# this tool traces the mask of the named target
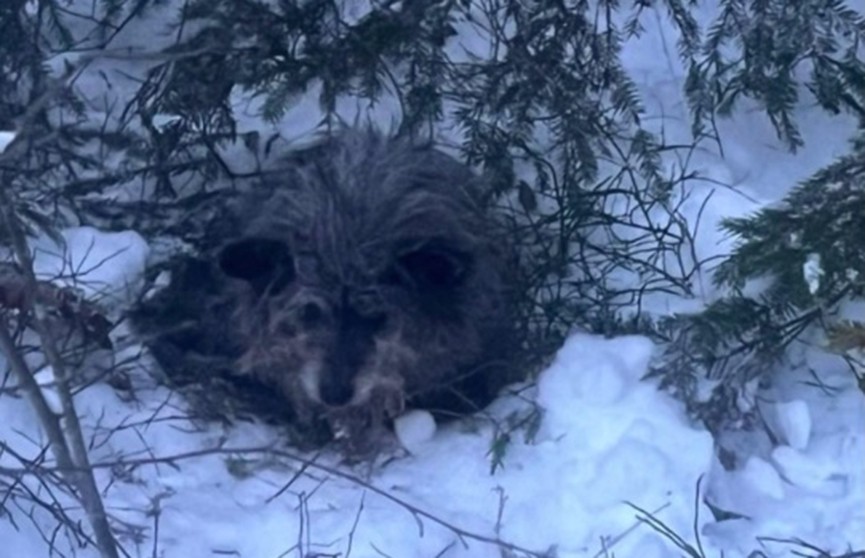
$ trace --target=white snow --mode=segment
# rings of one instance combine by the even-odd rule
[[[691,545],[701,544],[706,556],[746,557],[758,550],[771,557],[789,556],[795,537],[833,554],[865,548],[865,402],[844,362],[804,346],[802,362],[781,373],[768,408],[777,445],[761,442],[760,432],[744,433],[737,467],[727,472],[717,460],[709,433],[688,421],[679,403],[642,379],[656,347],[644,337],[605,338],[574,333],[533,387],[515,386],[475,419],[438,426],[427,412],[413,411],[396,422],[397,437],[410,453],[373,470],[340,465],[331,454],[309,455],[294,451],[275,429],[260,424],[198,425],[185,418],[185,402],[164,388],[150,385],[130,400],[102,381],[78,392],[75,399],[103,494],[125,550],[132,557],[235,556],[249,558],[290,556],[502,558],[555,549],[555,557],[609,556],[659,558],[684,554],[645,523],[644,509]],[[795,156],[782,150],[767,119],[747,113],[719,122],[724,154],[705,146],[689,162],[705,179],[682,199],[689,218],[702,215],[693,250],[697,261],[728,252],[732,243],[715,228],[722,217],[741,216],[783,197],[785,189],[845,151],[852,122],[829,117],[805,102],[796,114],[807,143]],[[15,476],[24,459],[37,459],[46,440],[33,413],[8,379],[0,384],[0,556],[43,557],[57,520],[21,495],[3,499],[8,483],[21,484],[52,505],[55,497],[84,523],[74,502],[60,491],[50,492],[31,476]],[[137,291],[149,249],[137,232],[106,233],[85,227],[64,230],[62,247],[46,237],[33,241],[38,273],[121,309]],[[680,90],[685,73],[675,59],[674,37],[662,9],[656,19],[648,18],[646,35],[624,48],[625,61],[646,99],[646,122],[657,122],[669,141],[690,142],[687,109]],[[313,90],[280,123],[262,124],[254,114],[257,103],[236,90],[231,96],[241,131],[280,132],[287,143],[302,142],[321,119]],[[114,98],[127,99],[147,64],[100,58],[76,81],[80,90],[108,99],[100,71],[111,77]],[[718,295],[708,279],[698,275],[699,301],[655,296],[649,308],[659,313],[698,308]],[[339,111],[348,120],[359,113],[386,125],[399,109],[388,101],[372,107],[342,98]],[[153,37],[140,26],[165,24],[154,15],[118,35],[119,44],[141,47],[139,37]],[[55,541],[59,555],[98,556],[61,535]],[[237,169],[253,167],[240,147],[225,151]],[[494,441],[509,436],[501,461],[493,474]],[[461,43],[466,50],[483,53],[489,50],[476,35]],[[347,17],[359,17],[368,4],[360,0],[347,7]],[[761,404],[756,390],[741,402],[748,409]],[[533,437],[527,425],[510,432],[509,424],[540,422]],[[728,517],[716,518],[702,502],[703,497]],[[116,359],[135,354],[137,347],[124,347]],[[813,387],[813,370],[828,388]],[[472,33],[470,22],[459,22],[460,33]],[[137,378],[148,377],[146,370],[131,370]],[[514,549],[509,555],[495,541]]]
[[[504,396],[487,410],[493,421],[481,419],[437,428],[429,415],[414,411],[397,423],[398,436],[412,453],[375,470],[371,478],[341,466],[325,454],[303,475],[291,449],[271,428],[250,424],[197,430],[182,417],[183,403],[161,387],[145,393],[138,404],[123,403],[108,385],[95,385],[77,395],[78,409],[94,441],[93,463],[161,456],[180,456],[173,464],[147,464],[96,471],[110,509],[117,518],[143,529],[145,543],[123,542],[132,555],[149,556],[154,544],[166,556],[198,556],[216,552],[239,556],[277,556],[299,544],[308,552],[352,552],[353,556],[433,556],[499,557],[496,545],[468,538],[465,547],[451,528],[539,552],[555,547],[559,557],[594,555],[606,548],[618,556],[675,556],[672,545],[636,518],[643,515],[628,503],[652,514],[691,544],[696,544],[692,526],[697,513],[703,547],[743,557],[758,545],[757,536],[809,536],[807,540],[830,550],[857,543],[863,518],[865,439],[857,425],[865,416],[862,400],[850,389],[842,400],[824,398],[821,402],[843,405],[842,412],[822,413],[821,430],[808,428],[804,406],[814,407],[814,390],[801,388],[800,397],[776,407],[785,440],[798,447],[776,447],[769,460],[751,456],[740,472],[722,472],[715,461],[711,435],[687,421],[680,404],[641,379],[655,347],[643,337],[600,338],[576,333],[565,344],[550,367],[540,375],[536,389]],[[40,434],[24,402],[4,397],[0,406],[0,440],[27,456],[37,450]],[[535,412],[534,401],[542,408],[540,430],[528,442],[521,431],[514,432],[500,468],[490,475],[489,451],[496,424]],[[0,522],[0,536],[18,556],[36,556],[40,549],[33,525],[18,523]],[[702,493],[712,496],[713,506],[751,518],[714,523],[705,506],[693,507],[699,477],[709,476]],[[116,251],[117,235],[90,232],[65,236],[86,243],[95,254]],[[136,279],[131,273],[100,276],[120,281],[116,288]],[[21,467],[15,458],[0,455],[0,467]],[[42,515],[35,524],[50,528],[51,518]],[[159,541],[151,538],[158,515]],[[255,448],[257,452],[231,452],[230,448]],[[135,270],[138,257],[127,260]]]
[[[434,437],[437,428],[434,417],[428,411],[422,410],[411,410],[394,420],[394,431],[397,438],[403,447],[411,453],[415,453]]]
[[[819,290],[821,278],[825,273],[821,265],[820,254],[813,253],[808,255],[803,265],[803,275],[808,287],[809,291],[813,296]]]
[[[56,389],[56,377],[53,370],[50,366],[44,366],[43,368],[34,373],[34,377],[41,389],[42,394],[51,411],[58,415],[62,415],[62,404],[58,393]]]
[[[800,450],[804,450],[808,444],[812,427],[812,420],[808,404],[802,400],[796,400],[792,401],[778,403],[774,406],[780,432],[786,442],[793,448]]]
[[[751,456],[747,461],[741,473],[741,477],[745,484],[745,488],[748,492],[757,496],[764,495],[776,500],[782,500],[785,495],[784,487],[780,476],[775,468],[771,464],[756,456]]]
[[[17,134],[11,131],[0,131],[0,154],[2,154],[6,149],[14,140]]]
[[[31,243],[31,249],[36,255],[34,266],[38,279],[51,281],[57,284],[80,289],[88,299],[96,300],[108,306],[127,305],[138,292],[149,249],[144,239],[137,232],[129,231],[111,233],[101,232],[91,227],[76,227],[62,231],[62,242],[58,243],[44,234]]]

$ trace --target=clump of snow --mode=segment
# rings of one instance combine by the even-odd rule
[[[34,268],[38,278],[61,285],[80,289],[86,298],[98,301],[109,306],[121,306],[129,303],[139,289],[149,251],[146,241],[135,231],[102,232],[92,227],[78,227],[62,230],[60,244],[45,234],[31,242],[31,248],[35,255]]]
[[[410,410],[394,420],[394,430],[398,440],[405,449],[412,453],[416,453],[417,450],[434,437],[436,430],[436,424],[432,414],[424,410]]]
[[[56,387],[56,377],[53,370],[50,366],[45,366],[33,375],[41,389],[42,394],[51,411],[59,415],[63,413],[62,405]]]
[[[799,450],[804,450],[808,443],[812,427],[812,421],[809,406],[804,400],[793,400],[795,401],[785,402],[775,404],[775,412],[778,425],[781,434],[786,442],[793,448]]]
[[[808,255],[804,264],[803,265],[803,273],[804,279],[808,286],[809,291],[813,296],[819,290],[821,277],[825,274],[821,264],[821,259],[819,254],[813,253]]]
[[[765,495],[776,500],[780,500],[784,498],[785,492],[781,478],[776,470],[771,464],[756,456],[752,456],[747,461],[741,473],[741,477],[748,492],[755,495]]]
[[[14,140],[17,134],[11,131],[0,131],[0,153],[3,153],[6,149]]]

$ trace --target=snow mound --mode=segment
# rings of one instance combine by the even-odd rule
[[[634,510],[623,502],[630,502],[650,512],[659,511],[658,518],[685,537],[693,520],[693,501],[698,478],[707,469],[712,457],[712,440],[707,432],[696,429],[689,424],[679,404],[640,379],[647,371],[654,346],[647,338],[633,336],[610,339],[578,334],[568,340],[549,369],[542,373],[538,382],[538,402],[545,410],[536,451],[556,457],[549,464],[555,474],[540,478],[561,479],[551,485],[562,503],[559,511],[566,517],[574,512],[587,519],[582,536],[575,536],[574,525],[566,521],[559,526],[559,535],[572,540],[572,551],[582,547],[593,548],[599,540],[623,533],[634,525]],[[616,548],[616,555],[651,555],[657,544],[655,537],[633,535],[623,539]]]
[[[43,235],[31,242],[31,249],[34,253],[34,269],[39,279],[51,281],[57,284],[80,289],[87,298],[111,306],[126,305],[138,290],[149,252],[148,243],[137,233],[132,231],[112,232],[103,232],[91,227],[77,227],[62,230],[60,244],[48,236]]]
[[[180,470],[140,469],[136,483],[112,486],[111,502],[129,510],[162,493],[161,546],[168,554],[191,555],[206,547],[243,556],[277,555],[307,536],[311,550],[326,544],[329,552],[361,556],[434,556],[448,548],[447,557],[500,558],[502,550],[494,544],[467,538],[465,547],[457,534],[436,519],[467,532],[539,552],[555,547],[559,557],[581,556],[606,546],[623,556],[668,556],[668,544],[636,520],[638,513],[626,501],[652,513],[686,537],[692,528],[694,492],[698,477],[708,468],[713,449],[709,435],[688,425],[677,402],[641,381],[653,347],[645,338],[635,337],[608,340],[577,334],[563,347],[554,365],[540,376],[537,401],[544,410],[539,436],[530,442],[516,431],[505,449],[502,466],[492,475],[489,452],[496,428],[481,418],[436,428],[425,413],[410,413],[396,427],[413,455],[398,459],[377,470],[370,481],[354,480],[311,468],[309,474],[295,478],[299,463],[259,467],[218,454],[184,461]],[[160,454],[214,444],[212,438],[194,436],[153,423],[147,436]],[[222,447],[249,447],[254,438],[270,448],[284,448],[261,427],[245,425],[224,432]],[[509,417],[535,408],[525,397],[505,396],[488,410],[493,422],[503,425]],[[130,434],[114,436],[101,450],[110,455],[132,451],[126,444],[137,443]],[[256,472],[238,478],[238,461]],[[289,480],[294,480],[288,490],[274,497]],[[422,511],[424,515],[408,514],[406,506]],[[336,466],[325,457],[319,464]]]

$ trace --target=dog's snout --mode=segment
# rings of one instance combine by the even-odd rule
[[[322,402],[328,406],[336,408],[345,406],[353,399],[355,391],[352,381],[345,381],[341,378],[342,374],[332,372],[324,377],[319,387],[319,396]]]
[[[322,304],[316,301],[308,301],[301,305],[299,312],[299,318],[301,322],[305,327],[310,328],[319,325],[323,321],[325,314],[325,310]]]

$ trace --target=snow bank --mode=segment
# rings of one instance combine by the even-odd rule
[[[408,429],[419,429],[423,435],[411,435],[413,454],[396,460],[375,471],[369,483],[406,504],[461,529],[514,544],[539,552],[557,546],[559,557],[582,556],[587,549],[600,550],[602,542],[623,556],[665,556],[665,543],[636,520],[636,513],[625,500],[652,512],[685,537],[691,529],[695,484],[710,462],[712,445],[709,435],[688,425],[678,404],[638,378],[645,373],[652,345],[643,338],[604,339],[580,335],[569,340],[550,369],[541,375],[536,397],[545,412],[536,442],[527,444],[517,432],[505,454],[504,467],[491,476],[488,453],[494,429],[487,420],[443,426],[434,433],[421,413],[405,421]],[[494,545],[470,540],[464,548],[456,534],[428,517],[416,517],[394,501],[349,480],[312,469],[276,498],[271,499],[294,475],[297,464],[283,461],[256,471],[254,459],[247,463],[255,472],[237,479],[238,463],[221,454],[184,461],[179,469],[148,467],[138,469],[134,483],[113,485],[111,500],[124,509],[136,509],[161,494],[160,546],[170,555],[196,555],[209,548],[244,556],[280,555],[301,540],[309,550],[347,553],[350,544],[352,556],[378,556],[376,549],[390,556],[433,556],[450,547],[443,556],[500,557],[500,550]],[[161,455],[213,446],[216,433],[186,434],[167,424],[151,424],[143,438]],[[223,432],[223,447],[285,447],[268,428],[246,425]],[[107,456],[142,450],[142,440],[129,433],[116,435],[99,451]],[[523,398],[508,396],[494,404],[489,412],[499,424],[512,414],[532,409]],[[86,397],[91,414],[100,413],[106,426],[106,393]],[[111,420],[136,422],[120,413]],[[330,458],[319,463],[336,466]]]
[[[639,337],[608,340],[581,335],[571,338],[538,383],[537,400],[545,412],[535,444],[515,435],[505,454],[503,468],[491,476],[488,452],[494,429],[489,421],[478,420],[470,430],[465,423],[436,429],[423,413],[414,413],[399,423],[414,452],[378,470],[369,482],[383,493],[374,492],[357,483],[312,469],[274,499],[282,486],[294,477],[298,464],[283,460],[260,463],[253,455],[242,457],[219,452],[179,462],[181,466],[143,465],[111,484],[112,473],[101,468],[97,473],[109,506],[125,521],[150,529],[147,513],[158,501],[160,518],[159,548],[171,555],[199,555],[206,550],[249,556],[280,555],[302,540],[305,548],[347,552],[351,544],[353,556],[375,556],[377,549],[391,556],[432,556],[449,547],[447,556],[498,557],[501,551],[494,545],[473,540],[464,548],[455,532],[429,517],[414,517],[405,506],[411,506],[460,529],[539,551],[556,546],[560,556],[576,556],[603,543],[624,555],[661,556],[664,545],[644,527],[637,527],[636,513],[625,501],[653,511],[676,530],[687,533],[691,520],[692,492],[711,455],[711,438],[686,424],[678,404],[638,379],[646,371],[652,345]],[[246,424],[220,432],[215,424],[201,432],[191,432],[166,390],[151,391],[141,409],[122,403],[110,387],[99,384],[79,394],[77,402],[90,436],[97,440],[92,459],[97,463],[146,454],[168,456],[217,447],[288,448],[270,428]],[[101,234],[89,229],[63,232],[72,263],[84,252],[101,261],[109,254],[128,253],[123,267],[99,273],[100,292],[118,292],[139,274],[145,250],[136,235]],[[14,446],[31,445],[13,431],[36,433],[32,417],[21,401],[3,402],[1,439]],[[532,410],[524,398],[504,397],[489,412],[499,425],[510,415]],[[49,250],[39,250],[36,264],[41,273],[52,274],[65,269]],[[23,549],[32,548],[32,532],[0,532]],[[384,497],[384,493],[400,499],[405,505]],[[121,250],[121,239],[128,241],[128,250]]]
[[[694,545],[693,523],[698,512],[704,547],[723,549],[727,556],[748,556],[761,536],[800,537],[827,548],[858,544],[865,515],[865,437],[857,426],[865,422],[865,403],[840,372],[832,380],[847,391],[822,396],[799,380],[779,392],[772,420],[782,444],[761,455],[752,455],[738,471],[722,471],[714,457],[711,436],[687,422],[680,404],[643,380],[654,346],[642,336],[607,339],[577,333],[568,340],[534,387],[505,395],[477,418],[443,426],[432,424],[428,415],[416,411],[399,422],[399,435],[412,452],[373,470],[346,468],[326,453],[302,473],[293,452],[276,429],[256,424],[226,426],[191,424],[182,401],[164,387],[138,393],[138,402],[124,401],[105,383],[89,387],[75,397],[95,463],[116,463],[96,470],[111,514],[139,535],[120,537],[130,554],[151,556],[154,546],[166,556],[200,556],[215,553],[252,557],[321,552],[362,557],[393,556],[501,557],[494,540],[538,552],[555,547],[558,557],[594,556],[605,549],[619,556],[659,557],[676,555],[670,543],[638,520],[637,505]],[[102,233],[85,228],[64,231],[67,258],[58,258],[45,239],[36,241],[37,269],[47,276],[74,269],[84,270],[90,294],[121,293],[139,280],[148,248],[135,233]],[[0,538],[12,556],[37,556],[46,549],[38,531],[50,532],[56,520],[45,513],[24,522],[24,499],[5,504],[11,519],[0,521]],[[18,453],[33,458],[45,440],[26,404],[2,391],[0,395],[0,440]],[[540,426],[531,440],[525,427],[512,431],[500,468],[491,475],[491,441],[508,423],[529,417],[540,408]],[[707,475],[704,492],[714,505],[735,515],[717,523],[703,506],[695,510],[695,493],[700,476]],[[21,466],[8,452],[0,456],[0,468]],[[234,451],[230,448],[276,449],[277,455]],[[767,556],[783,556],[789,548],[767,549]],[[170,465],[156,458],[175,457]]]
[[[34,255],[34,269],[39,279],[51,281],[57,284],[80,289],[88,299],[98,301],[110,307],[127,305],[138,292],[149,252],[148,245],[138,233],[131,231],[113,232],[103,232],[91,227],[79,227],[62,230],[60,244],[44,234],[30,243]]]
[[[319,462],[359,478],[355,481],[312,468],[295,479],[299,464],[284,457],[263,460],[260,454],[234,454],[217,448],[291,449],[273,428],[244,424],[222,429],[216,424],[199,431],[184,418],[184,404],[163,387],[141,394],[139,404],[124,403],[109,385],[94,385],[76,396],[78,409],[93,445],[94,464],[147,456],[181,456],[175,468],[164,463],[97,469],[97,477],[113,515],[152,536],[157,509],[159,526],[158,548],[167,555],[197,556],[216,551],[251,557],[279,555],[299,543],[309,551],[347,552],[351,544],[352,556],[433,556],[448,548],[443,556],[500,557],[499,547],[469,538],[465,547],[452,527],[540,552],[556,546],[560,557],[584,555],[587,548],[598,552],[602,544],[625,556],[664,556],[666,544],[639,522],[627,501],[652,512],[680,533],[690,530],[694,486],[711,459],[711,437],[687,424],[677,403],[639,379],[646,370],[653,346],[646,339],[635,337],[608,340],[579,334],[565,344],[552,366],[541,375],[536,392],[505,396],[488,410],[491,418],[436,427],[424,413],[413,413],[400,422],[402,436],[413,452],[375,470],[369,481],[360,481],[364,472],[340,468],[330,456]],[[90,295],[122,292],[139,278],[148,249],[139,236],[129,233],[102,233],[86,228],[63,231],[65,257],[58,257],[57,246],[44,238],[36,242],[36,266],[42,276],[65,275],[76,269]],[[43,441],[34,418],[24,402],[4,395],[0,407],[0,440],[24,455],[36,455]],[[489,453],[495,425],[531,411],[534,395],[544,414],[536,440],[527,443],[521,431],[514,432],[500,469],[492,475]],[[17,531],[9,521],[0,521],[0,536],[17,555],[35,555],[44,547],[34,529],[51,530],[53,518],[43,514],[24,526],[17,510]],[[0,456],[0,466],[20,467],[15,459]],[[201,450],[210,450],[197,458],[183,455]],[[409,513],[407,506],[429,515],[420,517]],[[123,542],[132,553],[132,541]]]

